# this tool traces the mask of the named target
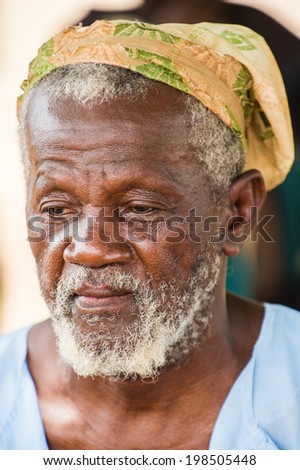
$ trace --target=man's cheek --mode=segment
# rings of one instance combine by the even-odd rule
[[[48,241],[42,242],[39,246],[31,244],[32,249],[36,262],[39,280],[43,295],[47,300],[51,300],[53,293],[56,289],[57,284],[61,276],[64,266],[64,250],[68,244],[63,240],[57,240],[52,242]]]

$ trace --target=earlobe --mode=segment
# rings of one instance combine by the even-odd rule
[[[253,228],[257,219],[256,216],[257,212],[262,206],[266,196],[266,191],[264,181],[261,174],[258,170],[249,170],[238,177],[232,184],[227,196],[226,211],[225,230],[223,244],[223,252],[228,256],[234,256],[239,253]]]

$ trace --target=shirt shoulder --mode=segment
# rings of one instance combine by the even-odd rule
[[[15,332],[4,335],[0,338],[0,373],[1,377],[0,398],[0,449],[8,450],[12,449],[16,450],[25,449],[43,449],[47,448],[45,438],[35,387],[27,365],[27,340],[30,327],[27,327]]]
[[[300,329],[300,312],[284,306],[267,304],[266,309],[267,313],[262,340],[257,342],[253,355],[252,398],[253,416],[257,426],[267,430],[268,434],[280,449],[300,449],[300,416],[299,412],[300,404],[300,343],[299,339]]]
[[[299,340],[300,324],[300,312],[284,306],[278,305],[266,304],[263,323],[250,360],[236,381],[223,405],[216,423],[211,442],[211,448],[218,449],[300,449],[300,418],[299,414],[300,400],[300,344]]]
[[[22,377],[26,371],[27,340],[29,329],[29,327],[27,327],[12,333],[6,334],[0,337],[0,366],[2,387],[0,389],[0,429],[2,429],[9,417],[11,411],[18,396],[22,382]]]

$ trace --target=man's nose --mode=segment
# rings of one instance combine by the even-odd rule
[[[123,264],[129,262],[132,258],[132,250],[130,246],[118,236],[116,240],[114,231],[107,227],[104,234],[103,227],[99,228],[99,224],[92,219],[90,217],[89,221],[94,221],[92,225],[89,222],[88,226],[82,221],[77,230],[73,230],[72,236],[69,243],[64,250],[64,258],[65,262],[90,267],[100,267],[113,264]]]

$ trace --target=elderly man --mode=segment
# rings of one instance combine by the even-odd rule
[[[282,182],[292,162],[293,148],[288,109],[281,78],[269,48],[260,36],[241,26],[212,24],[156,26],[137,22],[99,21],[88,27],[69,27],[43,45],[32,64],[18,104],[21,141],[27,185],[27,215],[30,245],[36,261],[42,293],[51,313],[52,319],[1,338],[0,448],[11,449],[300,449],[299,393],[300,385],[299,313],[281,306],[266,305],[225,294],[226,258],[238,253],[257,218],[255,209],[262,205],[266,190]]]

